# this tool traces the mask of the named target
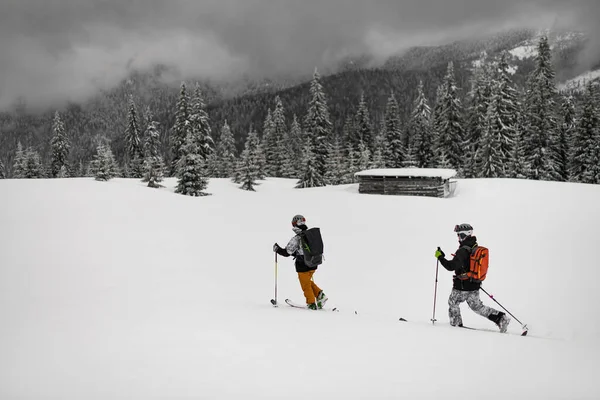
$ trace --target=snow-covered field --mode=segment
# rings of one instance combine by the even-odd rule
[[[103,183],[88,179],[0,181],[0,399],[110,400],[121,399],[599,399],[600,318],[600,271],[597,252],[600,241],[600,186],[511,180],[459,180],[455,197],[444,199],[360,195],[356,185],[297,190],[292,179],[267,179],[252,193],[243,191],[227,180],[212,179],[207,190],[213,195],[196,199],[172,193],[176,181],[168,180],[164,189],[154,190],[135,180],[119,179]],[[528,337],[519,337],[520,325],[513,319],[508,334],[495,333],[495,325],[463,307],[464,324],[492,330],[487,332],[448,327],[445,303],[451,289],[451,274],[440,267],[436,327],[431,324],[436,263],[433,253],[439,245],[449,254],[456,249],[455,223],[472,223],[480,243],[490,248],[491,266],[484,288],[531,329]],[[322,228],[327,258],[314,277],[340,312],[313,311],[271,306],[275,283],[274,242],[284,245],[292,235],[290,220],[297,212],[305,215],[309,225]],[[291,259],[278,259],[278,299],[303,300]],[[482,293],[486,305],[498,306]]]

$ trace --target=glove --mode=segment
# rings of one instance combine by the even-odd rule
[[[280,247],[276,242],[273,246],[273,251],[276,252],[280,249]]]
[[[435,253],[436,260],[437,259],[439,259],[441,257],[445,257],[445,253],[439,248],[441,247],[438,247]]]

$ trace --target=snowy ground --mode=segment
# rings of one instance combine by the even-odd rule
[[[0,399],[59,399],[64,400],[155,399],[600,399],[598,359],[600,355],[600,273],[597,262],[600,186],[511,180],[460,180],[454,199],[414,198],[357,194],[357,185],[297,190],[291,180],[267,179],[254,194],[240,190],[227,180],[212,180],[205,198],[192,198],[173,194],[174,180],[169,180],[165,189],[153,190],[134,180],[118,179],[105,183],[88,179],[0,181]],[[512,321],[508,334],[450,328],[447,323],[446,303],[451,287],[451,274],[440,267],[437,309],[438,326],[431,325],[435,272],[434,250],[439,245],[449,254],[457,248],[453,225],[464,222],[472,223],[481,243],[490,248],[491,266],[484,287],[523,322],[530,326],[530,337],[520,337],[519,323]],[[284,245],[292,235],[290,220],[297,212],[305,215],[309,225],[322,227],[327,259],[314,278],[340,313],[271,307],[269,300],[274,296],[274,242]],[[278,259],[278,297],[303,301],[291,259]],[[495,330],[495,325],[463,308],[465,325]],[[496,306],[489,298],[482,298],[487,305]]]

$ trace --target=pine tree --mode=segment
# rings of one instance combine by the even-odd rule
[[[436,168],[440,168],[445,169],[452,168],[452,167],[444,149],[443,148],[439,150],[436,162]]]
[[[526,103],[527,107],[527,124],[525,128],[527,133],[524,137],[525,141],[525,154],[527,161],[529,173],[528,178],[538,180],[551,180],[556,170],[552,157],[554,144],[552,141],[556,136],[557,121],[556,116],[556,101],[557,91],[555,81],[555,74],[551,61],[551,52],[547,37],[541,37],[538,47],[538,54],[536,58],[536,67],[529,77]]]
[[[17,148],[13,166],[13,178],[20,179],[25,178],[24,170],[25,168],[25,154],[20,140],[17,145]]]
[[[469,103],[465,134],[465,152],[463,172],[466,178],[471,178],[477,176],[476,165],[476,156],[483,134],[491,92],[491,70],[487,66],[475,72],[475,77],[472,83],[472,88],[468,95]]]
[[[218,176],[224,178],[231,178],[234,174],[236,166],[236,150],[234,137],[230,127],[226,121],[225,121],[221,131],[219,145],[217,146],[219,163],[218,170]]]
[[[288,139],[288,164],[292,171],[289,175],[289,177],[299,179],[302,170],[303,172],[302,158],[304,143],[304,139],[305,135],[295,114],[294,114]]]
[[[52,177],[57,177],[62,167],[66,167],[70,148],[70,144],[66,134],[63,122],[58,111],[56,111],[53,123],[53,136],[51,140],[52,153],[51,166],[51,173]]]
[[[422,168],[435,167],[434,148],[434,138],[431,127],[431,111],[424,93],[422,80],[419,83],[417,97],[414,104],[409,124],[409,129],[411,130],[414,141],[414,145],[412,153],[414,154],[414,161],[417,167]]]
[[[267,145],[270,152],[269,162],[272,175],[276,177],[284,177],[284,166],[286,162],[287,154],[285,146],[285,141],[288,135],[283,105],[279,96],[277,96],[275,100],[275,109],[272,115],[272,131],[270,137],[270,141]]]
[[[24,175],[21,177],[28,179],[35,179],[44,177],[44,170],[39,153],[31,147],[25,150],[24,157],[22,174]]]
[[[501,114],[500,85],[496,84],[493,89],[492,97],[485,117],[483,134],[475,156],[476,164],[477,177],[492,178],[505,177],[508,173],[505,171],[506,163],[505,159],[512,155],[503,153],[501,144],[507,128],[503,123]]]
[[[592,84],[588,83],[582,111],[575,128],[571,159],[571,168],[570,173],[572,181],[582,183],[598,183],[600,157],[600,116],[597,109],[596,101]]]
[[[440,113],[438,123],[438,155],[443,150],[452,168],[460,170],[462,166],[463,144],[464,137],[463,126],[462,110],[461,102],[458,96],[458,90],[455,79],[453,62],[449,62],[447,73],[444,79]]]
[[[518,114],[517,112],[516,129],[515,140],[511,159],[508,166],[508,177],[519,179],[526,179],[529,174],[527,161],[525,155],[525,142],[524,138],[525,132],[524,125],[525,127],[525,113],[523,112],[525,105],[520,103]]]
[[[378,136],[377,134],[374,140],[373,150],[370,168],[373,168],[377,169],[382,168],[386,168],[387,164],[385,154],[385,152],[390,146],[387,141],[385,121],[383,121]]]
[[[345,173],[343,183],[356,183],[356,178],[354,175],[355,173],[360,171],[359,161],[360,157],[358,149],[359,145],[355,150],[352,143],[348,142],[345,147],[345,157],[346,161],[344,171],[345,169]]]
[[[248,161],[255,171],[255,180],[264,179],[264,175],[262,175],[261,168],[264,163],[264,156],[262,152],[260,141],[258,134],[251,126],[245,142],[245,151],[247,151],[246,156],[250,159]],[[248,172],[244,169],[246,167],[241,157],[237,164],[236,170],[232,179],[236,183],[242,183],[243,175]]]
[[[565,182],[569,180],[570,158],[570,143],[574,134],[576,124],[574,100],[572,96],[565,96],[561,105],[561,117],[562,123],[559,130],[556,156],[557,172],[556,180]]]
[[[274,145],[275,141],[275,130],[273,122],[272,110],[269,107],[267,114],[263,123],[262,142],[262,147],[264,152],[265,162],[265,166],[264,170],[266,175],[271,176],[276,176],[277,172],[275,168],[275,164],[274,159],[276,158],[277,146]]]
[[[212,135],[209,117],[206,111],[200,85],[197,83],[195,87],[194,94],[189,111],[189,129],[191,133],[196,140],[200,156],[202,157],[204,163],[207,163],[209,157],[214,151],[215,146]]]
[[[136,178],[142,178],[144,173],[143,168],[143,149],[140,132],[139,118],[133,97],[133,95],[129,96],[128,106],[127,125],[126,134],[127,152],[130,168],[131,177]]]
[[[334,138],[329,157],[328,158],[327,174],[326,178],[329,184],[334,185],[338,185],[343,183],[344,181],[345,170],[344,165],[344,154],[339,137],[336,135]]]
[[[116,168],[116,161],[113,154],[111,149],[108,145],[103,142],[100,142],[97,147],[97,153],[92,163],[91,167],[91,171],[95,177],[95,180],[102,181],[107,181],[117,176],[118,172]]]
[[[307,142],[312,144],[312,151],[309,152],[310,157],[307,157],[307,161],[312,163],[312,157],[314,157],[314,166],[309,167],[314,169],[314,176],[307,180],[306,172],[301,180],[306,184],[317,186],[326,186],[326,178],[327,159],[329,154],[329,138],[332,131],[332,125],[327,105],[327,101],[320,80],[320,76],[315,68],[315,70],[310,88],[310,97],[307,116],[306,115],[304,127],[308,135]]]
[[[172,173],[174,176],[177,169],[177,165],[182,155],[182,148],[190,130],[189,123],[189,116],[190,112],[189,107],[189,98],[186,86],[184,82],[182,82],[178,101],[176,106],[175,117],[175,122],[171,132],[171,145],[172,161],[171,165]]]
[[[251,158],[247,149],[245,149],[242,153],[238,172],[239,176],[239,181],[241,184],[240,188],[247,191],[255,191],[255,187],[257,178],[258,166],[252,163]]]
[[[295,188],[309,188],[316,187],[325,186],[323,183],[324,177],[320,175],[318,168],[317,161],[316,157],[312,150],[314,146],[312,144],[312,136],[309,136],[306,141],[303,157],[303,162],[304,168],[303,173],[296,185]]]
[[[373,142],[372,134],[372,130],[369,113],[363,92],[360,99],[355,119],[356,123],[356,128],[359,139],[370,152]]]
[[[68,178],[69,176],[69,174],[66,166],[64,165],[63,165],[60,170],[56,177],[57,178]]]
[[[384,132],[388,151],[384,153],[386,166],[393,168],[401,168],[404,158],[405,150],[402,143],[402,133],[400,120],[398,103],[393,93],[391,93],[386,105],[385,120],[385,130]],[[419,96],[423,96],[420,100],[424,100],[424,96],[422,90],[422,81],[419,86]]]
[[[499,143],[504,165],[509,164],[511,159],[514,148],[514,142],[517,131],[520,110],[519,99],[519,95],[514,87],[508,65],[506,53],[503,53],[498,65],[498,104],[500,120],[503,126]],[[491,90],[494,90],[492,85]]]
[[[4,163],[0,159],[0,179],[6,179],[6,171]]]
[[[145,136],[146,140],[144,146],[145,153],[144,164],[144,182],[148,182],[148,187],[157,188],[161,186],[160,183],[163,179],[164,163],[160,151],[160,135],[158,129],[158,122],[155,121],[149,109],[146,114],[146,119],[148,124],[146,129]]]
[[[205,176],[205,162],[201,151],[198,145],[198,137],[189,132],[187,137],[181,150],[181,155],[177,167],[177,171],[178,183],[175,192],[181,194],[196,197],[208,195],[204,191],[208,185],[208,181]]]
[[[364,142],[362,140],[359,144],[358,153],[357,151],[358,159],[357,161],[359,170],[360,171],[368,170],[370,166],[371,162],[371,152],[368,145]]]

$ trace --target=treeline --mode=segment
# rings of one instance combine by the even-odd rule
[[[160,120],[151,113],[157,98],[147,97],[140,117],[135,97],[128,94],[128,107],[110,121],[124,120],[123,134],[111,142],[106,134],[94,137],[95,158],[80,157],[76,165],[70,155],[74,147],[65,133],[65,122],[55,113],[48,162],[43,165],[39,153],[33,148],[18,147],[12,167],[12,177],[96,176],[101,165],[110,165],[108,175],[144,178],[156,186],[164,174],[179,177],[178,192],[202,196],[207,177],[231,177],[245,189],[252,190],[257,180],[267,176],[296,178],[300,188],[353,182],[355,171],[378,167],[454,167],[462,177],[504,177],[591,183],[600,183],[600,89],[591,81],[581,93],[559,93],[548,39],[544,37],[539,40],[537,55],[523,86],[517,84],[506,54],[486,60],[474,74],[450,61],[443,69],[433,68],[428,71],[351,71],[322,80],[316,70],[312,82],[272,94],[245,96],[226,102],[214,101],[207,107],[203,98],[204,87],[197,85],[191,97],[184,83],[170,107],[159,108]],[[107,124],[106,120],[91,118],[89,124]],[[463,87],[470,88],[465,96],[460,94]]]

